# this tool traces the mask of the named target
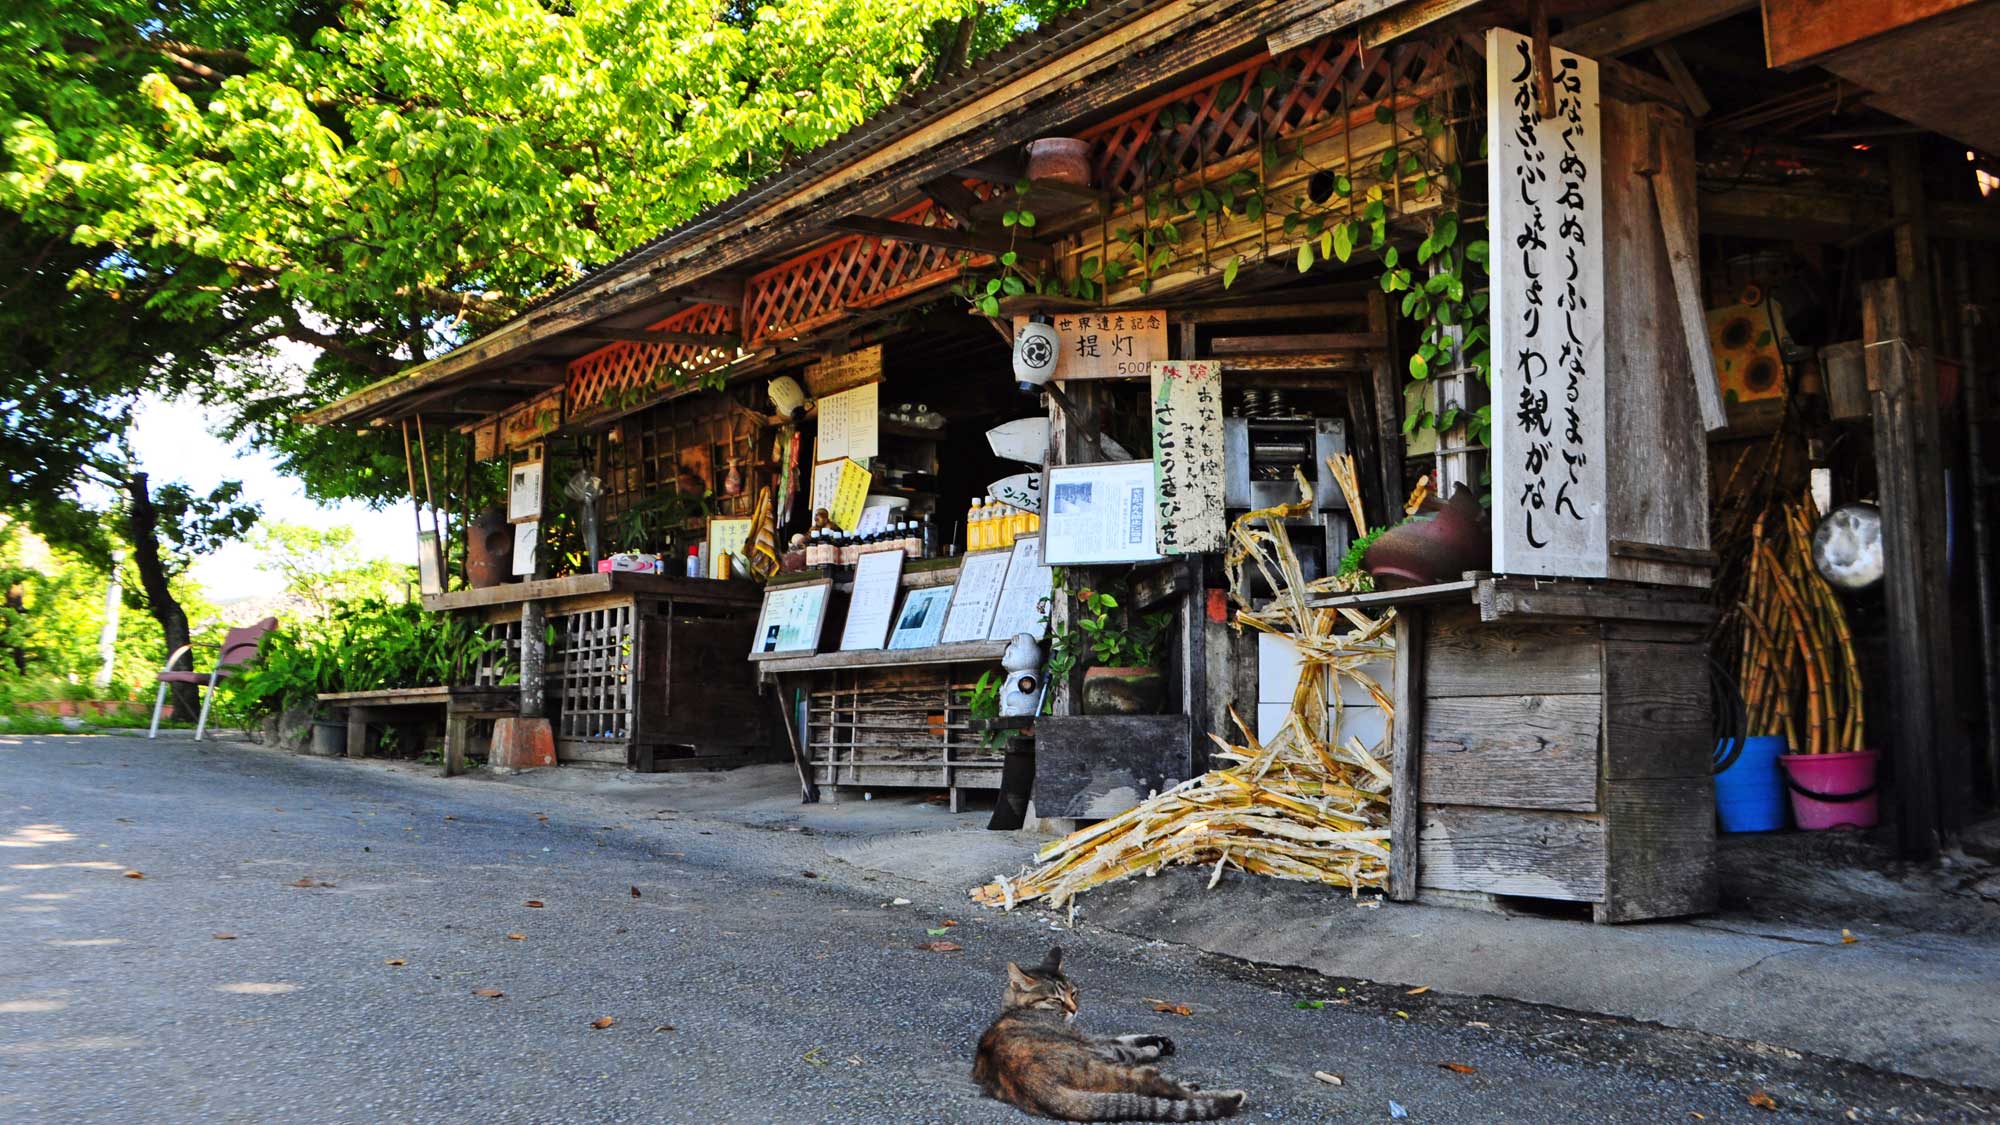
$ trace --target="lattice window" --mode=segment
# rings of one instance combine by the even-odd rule
[[[711,489],[710,506],[716,516],[749,516],[758,484],[767,482],[770,473],[759,463],[761,431],[744,412],[761,392],[760,387],[743,387],[677,400],[631,415],[619,423],[619,441],[600,436],[599,474],[605,485],[599,511],[608,535],[616,539],[616,522],[634,505],[667,492],[682,490],[683,478],[692,475],[686,486],[698,496]],[[736,465],[744,488],[735,496],[723,495],[731,463]],[[606,551],[638,546],[605,539]]]
[[[567,367],[566,390],[567,411],[572,421],[633,406],[641,399],[672,384],[676,373],[692,374],[734,357],[735,347],[678,343],[646,343],[626,341],[610,345],[572,360]],[[698,303],[647,327],[647,331],[678,332],[708,335],[736,333],[738,316],[734,306]]]
[[[967,700],[977,669],[967,664],[936,667],[823,673],[810,694],[806,726],[809,757],[822,784],[860,786],[916,786],[946,788],[994,788],[1004,752],[981,746],[980,736],[969,729],[971,716]]]
[[[518,620],[487,623],[484,630],[485,638],[499,641],[501,645],[481,653],[472,676],[472,685],[485,687],[498,686],[518,673],[521,639],[521,627]]]
[[[557,737],[564,741],[623,743],[630,738],[635,710],[634,607],[630,603],[580,611],[550,618],[556,630],[560,674],[552,677],[550,688],[557,705]]]
[[[1149,184],[1175,179],[1255,148],[1264,140],[1306,131],[1356,106],[1374,102],[1443,72],[1448,48],[1434,42],[1409,42],[1364,54],[1355,40],[1327,37],[1283,54],[1252,59],[1204,77],[1078,134],[1092,143],[1098,187],[1116,194],[1138,194]]]
[[[798,335],[838,321],[847,310],[873,307],[955,278],[962,265],[981,266],[992,262],[991,255],[970,255],[966,252],[867,235],[842,237],[750,278],[745,295],[746,346],[754,347],[770,338]],[[895,221],[944,228],[956,227],[947,212],[927,198],[888,217]],[[991,195],[992,185],[978,184],[974,190]]]

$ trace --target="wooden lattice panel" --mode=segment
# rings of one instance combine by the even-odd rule
[[[677,343],[648,343],[627,341],[613,344],[572,360],[567,367],[566,386],[569,417],[574,420],[634,405],[649,392],[663,388],[676,372],[696,372],[734,357],[734,347]],[[716,334],[736,333],[738,316],[734,306],[704,303],[691,306],[647,327],[646,331]]]
[[[1341,114],[1348,107],[1375,102],[1437,76],[1447,63],[1446,48],[1435,42],[1407,42],[1382,51],[1362,52],[1354,38],[1327,37],[1275,57],[1264,55],[1216,72],[1078,134],[1092,143],[1097,186],[1113,194],[1136,194],[1150,184],[1175,180],[1255,149],[1264,141],[1306,132]],[[1173,120],[1176,108],[1185,108],[1190,120],[1163,124],[1163,113]],[[1150,167],[1153,141],[1158,140],[1159,167]]]
[[[754,347],[771,338],[799,335],[838,321],[847,310],[872,307],[956,278],[962,265],[978,266],[990,263],[993,257],[869,235],[849,235],[835,240],[752,277],[745,290],[746,346]],[[892,221],[942,228],[956,227],[946,211],[927,198],[889,217]]]
[[[561,672],[550,687],[557,701],[557,738],[563,743],[625,744],[632,735],[635,700],[633,604],[628,602],[600,608],[581,610],[550,619],[556,630]]]
[[[983,747],[979,735],[970,730],[969,692],[975,679],[971,665],[946,665],[935,667],[847,670],[819,673],[809,696],[806,723],[807,750],[820,785],[876,788],[907,786],[947,789],[997,789],[1004,752]]]

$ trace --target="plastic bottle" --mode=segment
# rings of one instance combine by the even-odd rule
[[[700,578],[704,576],[701,569],[700,550],[699,546],[690,546],[685,565],[685,573],[687,578]]]
[[[983,548],[983,528],[981,500],[975,497],[967,507],[965,549],[969,553]]]

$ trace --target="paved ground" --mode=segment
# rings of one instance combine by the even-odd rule
[[[1514,1004],[1272,972],[1088,929],[1056,934],[1045,916],[973,914],[959,898],[829,859],[819,840],[802,832],[731,825],[667,807],[645,810],[568,794],[281,755],[245,746],[92,737],[0,738],[0,1121],[1022,1122],[1017,1112],[981,1100],[964,1077],[974,1040],[993,1010],[1003,966],[1061,939],[1083,991],[1085,1023],[1103,1031],[1165,1030],[1180,1043],[1179,1072],[1207,1086],[1248,1088],[1254,1121],[1388,1120],[1394,1102],[1420,1121],[1718,1121],[1850,1116],[1859,1120],[1992,1120],[2000,1109],[1989,1096],[1701,1036]],[[919,951],[948,917],[958,952]],[[1774,1096],[1775,1114],[1747,1103],[1758,1088]],[[1149,997],[1188,1007],[1190,1015],[1155,1012]],[[1313,1079],[1315,1070],[1343,1076],[1338,1088]]]

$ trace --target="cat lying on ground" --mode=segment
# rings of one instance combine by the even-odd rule
[[[1035,1114],[1067,1121],[1196,1121],[1231,1117],[1242,1110],[1247,1096],[1242,1090],[1208,1091],[1167,1078],[1149,1062],[1174,1054],[1174,1043],[1163,1035],[1136,1035],[1102,1038],[1085,1035],[1070,1023],[1077,1011],[1077,991],[1060,969],[1062,950],[1054,946],[1041,965],[1025,970],[1010,962],[1002,1012],[981,1037],[972,1074],[986,1095]]]

